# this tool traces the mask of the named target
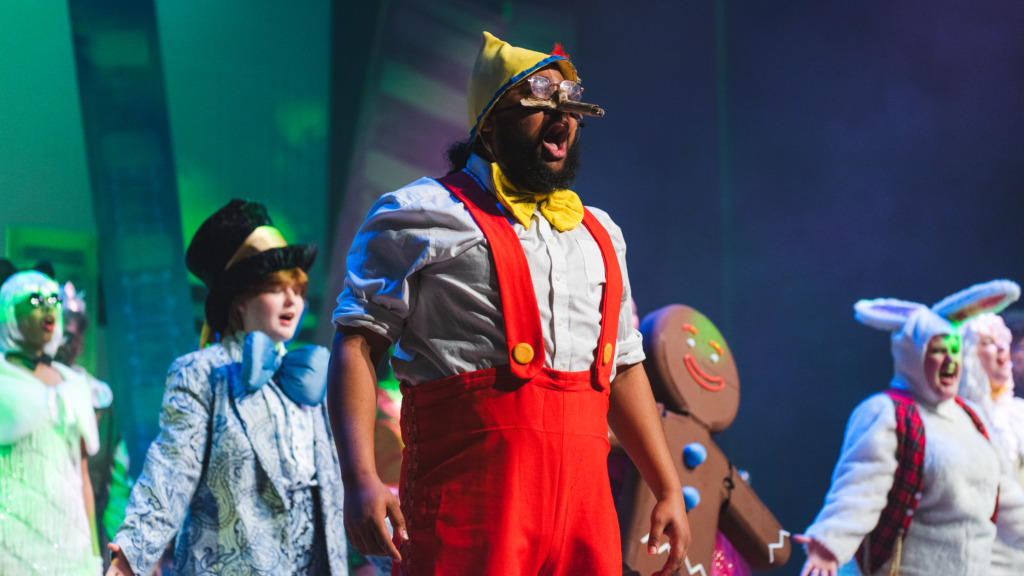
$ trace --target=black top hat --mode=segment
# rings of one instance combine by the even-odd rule
[[[206,322],[214,332],[223,332],[227,325],[231,301],[249,285],[264,274],[297,267],[307,272],[316,258],[316,247],[312,245],[288,245],[275,229],[264,205],[258,202],[238,199],[233,199],[203,222],[193,237],[186,252],[186,267],[205,284],[209,291],[205,304]]]

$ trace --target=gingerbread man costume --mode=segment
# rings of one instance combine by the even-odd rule
[[[717,532],[721,532],[753,569],[760,571],[774,570],[785,564],[790,554],[789,536],[712,439],[711,435],[727,428],[735,418],[739,403],[739,379],[732,354],[717,328],[700,312],[684,305],[670,305],[647,315],[641,324],[646,357],[645,365],[656,399],[663,405],[662,422],[683,488],[693,538],[683,565],[689,574],[711,575]],[[624,564],[646,575],[664,563],[664,556],[651,556],[638,552],[637,542],[644,542],[648,529],[645,511],[650,509],[654,496],[631,467],[626,466],[617,500],[623,538]]]

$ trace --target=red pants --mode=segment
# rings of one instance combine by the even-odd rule
[[[402,431],[405,444],[400,498],[411,541],[401,546],[402,562],[393,572],[407,576],[438,575],[499,575],[504,576],[621,575],[621,555],[618,525],[610,491],[606,463],[609,446],[607,432],[608,391],[593,388],[591,372],[561,373],[546,368],[526,383],[512,376],[507,366],[456,376],[415,387],[403,387]]]

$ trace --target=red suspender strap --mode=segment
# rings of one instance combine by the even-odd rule
[[[893,401],[895,410],[897,443],[896,457],[898,463],[892,486],[887,497],[887,503],[881,514],[877,525],[861,545],[856,556],[862,570],[868,573],[874,573],[892,557],[897,541],[902,538],[909,527],[918,504],[923,478],[922,474],[925,445],[925,431],[914,400],[905,390],[890,389],[885,392]]]
[[[976,413],[963,401],[961,397],[957,396],[956,395],[955,400],[960,407],[966,412],[979,432],[987,439],[989,439],[985,426]]]
[[[595,361],[591,369],[594,381],[599,383],[606,389],[610,389],[610,376],[614,361],[623,286],[622,276],[615,250],[607,231],[597,220],[590,211],[585,208],[583,223],[594,238],[600,249],[605,269],[605,286],[602,297],[602,317],[599,341],[595,354]]]
[[[437,180],[463,202],[488,241],[495,264],[505,323],[510,368],[515,377],[526,379],[534,377],[543,367],[545,357],[542,332],[536,297],[529,268],[519,239],[498,206],[496,199],[492,197],[464,170]]]
[[[971,409],[959,396],[955,396],[955,400],[960,407],[966,412],[980,433],[988,440],[989,438],[987,431],[983,423],[973,409]],[[998,506],[999,500],[999,495],[997,490],[996,502],[995,509],[991,518],[991,522],[995,523],[997,519]]]

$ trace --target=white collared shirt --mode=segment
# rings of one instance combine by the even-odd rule
[[[368,328],[397,344],[392,362],[396,379],[414,385],[509,362],[504,323],[494,266],[485,237],[461,202],[433,179],[423,178],[405,187],[382,196],[373,206],[354,240],[347,259],[348,274],[332,320],[338,326]],[[600,302],[606,274],[599,249],[589,231],[581,225],[570,231],[558,232],[535,210],[529,231],[516,221],[511,222],[525,252],[538,305],[545,349],[545,366],[561,371],[582,371],[591,368],[600,332]],[[616,368],[644,360],[641,335],[632,326],[631,293],[625,265],[625,244],[620,230],[604,211],[589,208],[610,235],[623,276],[623,288],[616,348]],[[493,195],[489,163],[473,154],[466,169]]]

